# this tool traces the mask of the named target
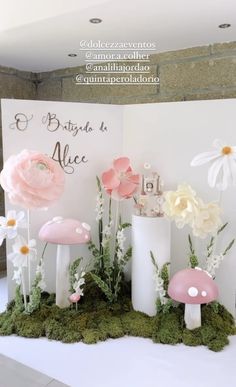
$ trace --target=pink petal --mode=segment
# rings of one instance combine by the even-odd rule
[[[113,162],[114,167],[117,172],[126,172],[128,169],[130,165],[130,159],[126,157],[122,157],[117,159]]]
[[[137,188],[137,185],[129,181],[125,180],[121,182],[118,188],[118,194],[122,197],[127,198],[132,196],[135,192]]]
[[[136,174],[138,175],[132,175],[128,177],[128,180],[133,183],[138,185],[140,182],[140,175]]]
[[[107,189],[114,189],[118,187],[120,183],[120,181],[114,169],[110,169],[102,174],[102,182],[106,190]]]

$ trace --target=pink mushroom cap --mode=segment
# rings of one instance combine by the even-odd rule
[[[84,244],[88,242],[91,238],[90,233],[90,226],[87,224],[74,219],[65,219],[61,217],[55,217],[50,221],[44,224],[41,228],[39,232],[39,238],[40,240],[54,244],[67,245],[80,244]]]
[[[203,304],[208,303],[215,300],[218,296],[218,288],[215,282],[212,278],[206,271],[199,269],[185,269],[178,272],[174,275],[170,281],[168,289],[168,293],[171,298],[176,301],[187,304]]]
[[[69,301],[73,303],[75,303],[79,301],[81,297],[78,293],[74,293],[69,296]]]

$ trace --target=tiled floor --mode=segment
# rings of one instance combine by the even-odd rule
[[[54,387],[68,387],[68,386],[37,371],[11,359],[7,357],[0,354],[0,387],[47,387],[45,386]]]

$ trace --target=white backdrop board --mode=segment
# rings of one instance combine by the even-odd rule
[[[76,217],[92,225],[94,235],[96,231],[94,207],[96,194],[95,175],[109,168],[113,159],[121,155],[130,157],[132,165],[136,171],[140,170],[144,162],[150,162],[159,172],[165,183],[164,190],[176,189],[178,183],[188,182],[206,203],[218,198],[217,191],[209,188],[207,184],[207,166],[191,168],[190,162],[194,156],[201,152],[209,150],[214,139],[221,138],[232,145],[236,145],[235,123],[236,99],[219,100],[117,106],[93,104],[15,100],[2,100],[3,139],[4,159],[25,148],[38,150],[53,156],[56,144],[60,142],[62,152],[69,147],[65,162],[67,163],[69,154],[73,160],[76,155],[89,161],[65,166],[66,172],[66,191],[59,203],[47,212],[36,211],[32,212],[32,236],[36,236],[39,227],[52,216]],[[235,246],[225,259],[217,273],[217,281],[220,287],[220,299],[231,312],[235,312],[236,271]],[[190,230],[186,227],[180,231],[172,224],[171,269],[173,273],[179,269],[186,267],[188,254],[187,235]],[[229,222],[229,226],[218,246],[220,251],[236,234],[236,220],[235,187],[231,187],[223,195],[224,220]],[[54,277],[55,265],[54,257],[55,255],[54,246],[50,246],[46,257],[48,290],[53,292],[55,285]],[[196,245],[203,261],[206,241],[196,241]],[[122,204],[126,207],[126,221],[131,214],[131,202]],[[87,251],[79,249],[73,254],[88,255]],[[17,113],[25,114],[28,120],[26,129],[23,116],[16,116]],[[11,279],[9,280],[10,297],[12,293]],[[58,159],[58,145],[54,156]],[[76,124],[82,129],[78,130],[71,123]],[[9,264],[9,279],[11,276],[11,269]],[[6,200],[6,210],[10,205]],[[94,129],[89,131],[89,127]],[[16,123],[19,119],[17,128]]]
[[[139,168],[144,161],[149,162],[158,170],[165,183],[164,190],[175,190],[178,183],[188,182],[196,191],[198,195],[206,202],[218,199],[219,193],[214,189],[209,188],[207,181],[207,172],[210,165],[204,165],[200,167],[191,167],[190,163],[195,155],[212,149],[212,141],[218,137],[232,145],[236,145],[235,113],[236,109],[236,98],[226,100],[217,100],[135,105],[126,106],[124,114],[125,129],[124,134],[124,153],[129,155],[134,162],[134,167]],[[222,263],[217,273],[216,279],[220,288],[220,299],[231,312],[235,314],[236,272],[236,244]],[[229,222],[229,226],[220,239],[217,250],[221,252],[230,240],[236,237],[236,187],[231,187],[224,192],[222,200],[223,214],[223,220]],[[191,230],[187,227],[179,231],[173,223],[172,226],[171,267],[172,274],[187,265],[188,250],[187,235]],[[206,239],[201,243],[198,238],[196,245],[203,262],[206,249]]]
[[[16,154],[24,149],[36,150],[51,156],[61,164],[65,172],[66,181],[65,186],[65,192],[57,204],[51,207],[46,211],[31,211],[31,237],[36,238],[40,227],[48,220],[56,216],[71,217],[90,224],[95,231],[96,226],[95,222],[96,176],[109,167],[114,157],[118,157],[122,150],[122,134],[123,116],[122,107],[107,105],[55,102],[16,100],[2,100],[3,153],[5,161],[11,154]],[[55,260],[56,246],[48,245],[45,257],[47,291],[55,291]],[[82,255],[88,256],[87,247],[72,246],[72,258]],[[12,264],[8,262],[9,297],[12,297],[14,286],[11,280],[12,274]],[[38,241],[38,253],[41,254],[43,244]],[[6,198],[6,211],[13,207]]]

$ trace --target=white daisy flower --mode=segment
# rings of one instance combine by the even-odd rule
[[[27,227],[25,217],[25,213],[22,211],[17,212],[14,210],[9,210],[6,217],[0,216],[0,246],[6,237],[10,239],[12,239],[16,237],[18,228],[25,228]]]
[[[226,190],[229,184],[236,185],[236,146],[230,146],[217,138],[213,143],[214,150],[209,152],[205,152],[198,155],[191,161],[191,166],[197,166],[202,165],[207,163],[211,163],[208,173],[208,183],[210,187],[216,187],[220,190]]]
[[[12,247],[13,251],[12,253],[8,254],[8,259],[12,261],[13,265],[16,267],[27,267],[27,261],[29,255],[29,259],[33,260],[36,256],[36,252],[35,245],[36,247],[36,242],[34,239],[30,240],[28,244],[22,236],[17,236],[16,241],[13,245]]]

